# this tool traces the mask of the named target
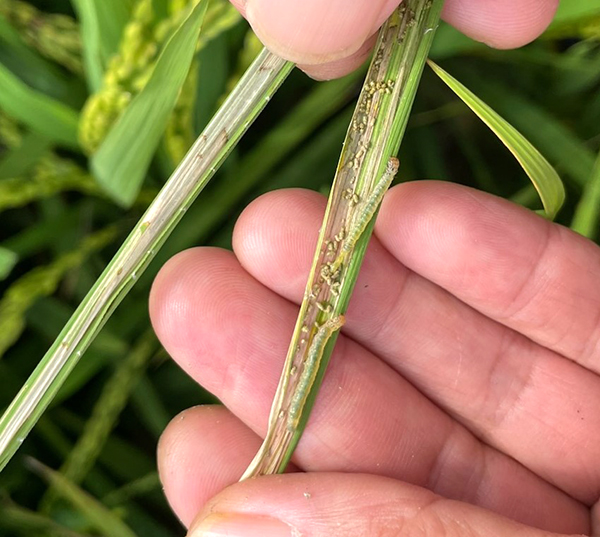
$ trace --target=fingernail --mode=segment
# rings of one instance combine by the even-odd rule
[[[381,7],[387,0],[364,0],[348,2],[348,0],[271,0],[246,0],[246,16],[258,36],[271,51],[289,60],[303,64],[319,64],[347,57],[358,50],[375,29]]]
[[[187,537],[292,537],[300,534],[289,525],[277,519],[269,517],[234,513],[216,513],[208,516],[190,530]]]

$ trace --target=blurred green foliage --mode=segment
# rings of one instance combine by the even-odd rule
[[[159,57],[185,22],[197,0],[107,0],[92,2],[61,0],[0,0],[0,406],[5,408],[173,168],[260,48],[256,39],[225,0],[211,1],[198,42],[192,43],[193,60],[160,127],[159,142],[142,170],[143,186],[133,206],[124,209],[114,191],[103,188],[89,165],[119,119],[150,81]],[[154,452],[158,436],[171,417],[187,406],[213,400],[169,360],[148,329],[147,299],[152,279],[161,265],[174,253],[202,243],[229,248],[232,226],[244,205],[265,191],[293,185],[327,192],[361,80],[360,72],[339,81],[318,84],[295,72],[175,231],[147,273],[140,280],[73,373],[20,452],[0,476],[0,535],[80,536],[85,535],[139,535],[161,537],[179,535],[182,530],[165,503],[156,474]],[[595,164],[600,146],[600,0],[572,0],[562,3],[557,19],[545,35],[520,51],[494,51],[464,37],[443,25],[431,56],[525,134],[561,174],[567,189],[567,203],[557,220],[597,240],[600,209],[600,165]],[[401,155],[400,181],[435,178],[471,185],[536,209],[541,208],[528,179],[503,146],[431,72],[426,72]]]

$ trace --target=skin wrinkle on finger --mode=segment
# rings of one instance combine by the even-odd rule
[[[369,476],[342,476],[341,489],[323,484],[324,479],[330,481],[331,474],[300,474],[292,477],[270,476],[240,483],[226,490],[208,503],[200,514],[192,529],[208,514],[217,513],[239,512],[256,515],[264,514],[270,503],[272,507],[271,515],[287,522],[303,535],[330,535],[333,528],[337,535],[358,536],[368,529],[371,535],[388,535],[391,530],[395,536],[407,528],[404,519],[413,520],[426,505],[437,500],[435,494],[414,487],[414,494],[395,493],[396,483],[388,479]],[[362,479],[368,485],[376,483],[386,495],[379,496],[372,486],[361,488],[344,486],[351,478]],[[240,497],[261,498],[258,502],[249,501],[244,505],[240,505]],[[305,491],[310,491],[310,504],[306,501]],[[279,497],[272,495],[277,490]]]
[[[597,334],[598,328],[594,322],[600,309],[600,291],[594,283],[600,275],[600,249],[592,242],[564,228],[552,224],[532,213],[505,200],[471,190],[430,181],[426,190],[405,184],[401,190],[393,189],[384,203],[378,225],[386,246],[400,261],[444,288],[482,313],[523,334],[539,344],[585,366],[589,365],[595,373],[600,373],[600,347],[594,356],[582,356],[590,338]],[[470,201],[471,197],[461,194],[468,190],[487,200],[484,207]],[[412,214],[408,217],[386,211],[386,202],[396,206],[394,210],[407,209]],[[455,240],[448,242],[448,229],[454,229]],[[417,217],[419,223],[406,227],[408,219]],[[444,270],[439,270],[439,259],[444,259]],[[578,319],[577,330],[573,330],[573,319]],[[420,247],[423,240],[427,241],[428,249]],[[543,252],[539,247],[549,241]],[[402,202],[410,197],[409,205]]]
[[[157,451],[158,470],[165,493],[173,510],[184,525],[188,527],[203,505],[225,487],[236,483],[245,467],[253,457],[261,442],[260,438],[243,424],[227,410],[220,406],[204,406],[191,408],[181,413],[172,420],[161,437]]]
[[[193,526],[194,530],[202,528],[201,521],[209,515],[238,513],[248,516],[268,516],[282,521],[294,528],[298,534],[316,537],[335,535],[358,537],[378,535],[384,537],[402,535],[408,537],[436,536],[453,537],[489,537],[560,537],[556,534],[530,528],[472,506],[445,499],[417,487],[374,476],[324,473],[320,474],[297,474],[290,476],[270,476],[237,484],[225,490],[206,505]],[[305,491],[310,491],[310,500],[305,497]]]
[[[598,377],[582,368],[572,366],[547,350],[543,360],[537,360],[528,374],[520,377],[527,380],[515,393],[519,396],[513,403],[503,406],[509,410],[503,412],[497,425],[500,429],[510,420],[517,427],[529,413],[534,420],[531,424],[541,424],[541,427],[529,428],[528,433],[522,437],[534,448],[536,443],[542,445],[549,434],[552,441],[548,442],[556,452],[558,459],[569,462],[554,466],[564,472],[564,477],[551,476],[551,480],[565,487],[565,478],[573,483],[566,490],[588,502],[598,497],[600,482],[596,463],[598,454],[590,448],[589,431],[600,431],[600,424],[593,409],[598,406],[598,400],[588,406],[590,397],[597,399],[600,392]],[[439,227],[446,238],[459,220],[453,210]],[[465,207],[460,214],[470,214],[469,223],[459,225],[466,229],[477,229],[477,218],[470,217],[477,212]],[[472,271],[462,269],[457,271],[466,275],[463,287],[472,289],[471,277]],[[426,202],[434,214],[439,215],[441,209],[436,206],[436,200],[429,195]],[[489,290],[490,274],[494,271],[478,270],[484,276],[482,286]],[[577,487],[586,481],[590,484],[583,497],[570,487]],[[570,250],[564,242],[554,249],[554,257]],[[576,473],[570,476],[566,467],[571,464],[580,465],[579,478]],[[447,262],[454,257],[459,259],[464,253],[440,255]],[[551,279],[539,288],[555,290],[556,286]],[[537,460],[528,461],[517,455],[518,459],[536,469]],[[497,441],[491,443],[506,452],[508,445]],[[524,281],[531,282],[531,270],[526,268]],[[536,259],[536,249],[526,249],[527,253]],[[515,262],[508,262],[511,275],[514,271]],[[484,241],[479,241],[478,251],[484,250]],[[535,325],[548,326],[547,320],[543,320]],[[578,318],[575,307],[570,318]],[[508,214],[502,218],[503,223],[511,219]],[[420,251],[423,239],[416,239]],[[403,207],[394,207],[393,212],[402,211]],[[579,319],[587,322],[586,316],[580,314]],[[507,234],[507,228],[503,225],[502,233]],[[385,222],[385,206],[381,211]],[[452,205],[445,199],[445,207]],[[473,297],[466,302],[473,304]],[[587,454],[587,462],[581,458]],[[573,235],[572,240],[581,240]],[[547,251],[541,240],[542,248]],[[516,251],[514,245],[510,251]],[[563,277],[557,281],[566,281]],[[565,291],[567,297],[571,291]],[[505,438],[512,437],[508,433]],[[514,450],[509,451],[515,456]],[[490,212],[487,207],[486,214]]]
[[[359,50],[350,56],[339,60],[319,65],[299,65],[299,68],[303,70],[306,74],[315,79],[321,81],[329,80],[341,77],[358,68],[370,57],[371,51],[376,41],[377,35],[374,35],[363,44]]]
[[[191,289],[183,284],[173,287],[185,292],[184,296],[166,296],[164,287],[170,286],[160,275],[157,280],[152,317],[158,334],[166,348],[192,375],[210,390],[221,389],[215,394],[253,429],[262,432],[279,372],[271,363],[285,354],[289,335],[278,330],[273,333],[273,312],[277,311],[278,323],[292,325],[296,308],[282,299],[278,307],[267,296],[272,294],[239,269],[237,276],[229,276],[233,263],[231,255],[208,248],[178,255],[177,270],[165,271],[185,281],[187,272],[199,270],[214,276],[199,289]],[[429,469],[440,448],[450,440],[457,443],[457,453],[475,441],[465,430],[453,426],[453,438],[445,438],[443,432],[451,421],[400,378],[390,374],[388,367],[347,339],[348,350],[343,360],[334,358],[315,408],[310,426],[301,443],[296,459],[307,470],[322,469],[381,473],[418,483],[427,482]],[[580,524],[584,512],[581,507],[509,459],[509,466],[489,466],[491,484],[502,492],[514,485],[509,498],[512,506],[515,497],[520,497],[511,516],[534,524]],[[226,309],[228,319],[247,319],[251,311],[253,326],[242,331],[236,339],[215,338],[220,326],[210,319],[222,319],[222,313],[208,311],[215,303]],[[156,301],[160,296],[165,302],[184,300],[197,305],[196,310],[181,308],[189,313],[190,318],[173,318],[168,309],[158,305]],[[547,512],[539,520],[531,521],[526,499],[533,496],[543,498]],[[194,337],[189,350],[180,355],[171,351],[170,339],[182,340],[178,327]],[[229,371],[228,378],[236,378],[235,369],[242,367],[248,373],[231,392],[218,371],[220,365]],[[444,478],[459,482],[463,479],[454,471],[465,472],[464,465],[458,464],[455,469],[447,467]],[[486,506],[504,513],[503,498],[491,495],[485,498],[491,504]],[[164,331],[162,318],[166,316],[176,331]],[[195,341],[203,341],[204,349],[199,354],[194,347]],[[196,363],[188,363],[186,356],[196,353]],[[365,452],[364,438],[368,438],[373,447]],[[555,513],[572,513],[572,520],[562,515],[555,520]],[[231,294],[230,277],[239,283]],[[214,373],[204,367],[205,362],[213,364]],[[396,415],[389,413],[389,407],[399,409]],[[435,430],[438,438],[431,438],[431,430]],[[258,343],[253,336],[263,333]],[[203,281],[192,274],[191,281]],[[463,491],[465,499],[469,499],[469,491]],[[213,300],[213,294],[220,296],[220,301]],[[212,337],[215,341],[210,345],[206,341]],[[224,364],[217,359],[226,357]],[[380,416],[375,422],[372,415]],[[260,306],[269,303],[265,310]]]
[[[509,454],[582,501],[589,502],[597,498],[600,481],[597,462],[600,450],[591,446],[600,443],[600,418],[595,410],[600,404],[600,381],[598,377],[496,322],[486,318],[444,290],[403,267],[373,238],[350,306],[346,333],[375,352],[427,396],[489,444]],[[311,228],[318,229],[324,201],[316,194],[294,191],[268,195],[249,207],[239,220],[234,236],[234,248],[243,266],[265,285],[292,301],[300,301],[314,246]],[[431,189],[435,183],[421,183],[418,188]],[[413,216],[408,225],[418,225],[419,216]],[[432,193],[422,197],[432,203],[436,198]],[[297,215],[292,222],[287,217],[292,209]],[[420,239],[420,248],[427,248],[427,240]],[[272,272],[271,266],[282,266],[282,271]],[[470,200],[475,191],[463,190]],[[443,229],[450,232],[452,225],[444,224]],[[390,207],[391,215],[401,209]],[[472,199],[481,206],[481,200],[476,197]],[[396,197],[407,199],[408,193]],[[435,325],[435,338],[430,330]]]
[[[235,491],[237,478],[242,470],[245,459],[250,459],[258,441],[257,436],[246,442],[239,442],[234,439],[237,433],[243,438],[252,433],[225,409],[216,407],[198,407],[185,412],[185,422],[176,417],[168,427],[161,442],[159,464],[160,474],[169,501],[184,525],[189,526],[192,520],[204,505],[204,512],[229,509],[216,504],[222,497],[213,498],[223,489],[232,485]],[[383,505],[381,501],[367,501],[364,506],[366,519],[372,514],[371,520],[386,521],[386,527],[392,527],[400,521],[400,516],[407,516],[406,511],[395,511],[388,516],[374,516],[373,510],[379,505]],[[305,493],[310,493],[310,502],[321,501],[325,496],[309,483],[296,489],[305,505],[307,500]],[[294,486],[288,486],[286,492],[278,497],[275,502],[267,504],[267,497],[261,503],[272,509],[281,509],[283,503],[294,498]],[[332,508],[340,517],[349,504],[354,506],[354,516],[350,516],[349,521],[356,521],[356,509],[360,510],[351,493],[341,499],[341,506]],[[210,476],[215,468],[222,469],[222,482],[205,479],[200,470]],[[292,479],[302,479],[306,476],[312,482],[328,477],[321,474],[303,474]],[[363,476],[369,481],[360,488],[362,501],[369,482],[378,478],[374,476]],[[404,489],[409,485],[388,480],[384,482],[395,488]],[[345,475],[344,479],[361,479],[362,475]],[[390,498],[390,492],[383,489],[382,498]],[[255,500],[261,497],[260,492],[254,492],[251,497]],[[394,494],[391,505],[401,499]],[[432,494],[422,489],[416,489],[421,494]],[[234,503],[230,510],[241,511]],[[187,461],[187,468],[182,467],[181,460]],[[447,512],[440,518],[441,522],[446,519]],[[341,489],[338,481],[335,490]],[[178,471],[180,475],[171,480]],[[226,496],[231,491],[224,491]],[[206,465],[208,459],[212,464]]]

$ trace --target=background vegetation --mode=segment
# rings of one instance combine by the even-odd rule
[[[191,0],[103,0],[94,19],[79,0],[0,0],[0,377],[0,409],[6,407],[139,217],[240,75],[260,49],[260,44],[225,0],[211,2],[190,69],[173,110],[158,122],[156,141],[136,187],[117,182],[106,184],[90,166],[115,123],[136,95],[146,88],[158,58],[172,35],[180,29]],[[158,269],[175,252],[204,243],[229,248],[233,223],[248,202],[266,191],[293,185],[328,192],[363,72],[329,83],[315,83],[299,72],[293,74],[187,215],[75,370],[53,404],[0,478],[0,535],[78,536],[87,535],[167,537],[183,532],[163,499],[155,468],[154,451],[160,433],[172,417],[183,408],[213,400],[171,362],[152,334],[147,313],[148,290]],[[592,171],[600,145],[600,0],[565,0],[554,25],[535,43],[516,51],[492,51],[443,26],[431,56],[521,130],[561,173],[569,198],[558,220],[597,240],[600,208],[600,170]],[[434,178],[468,184],[537,209],[540,203],[522,170],[496,138],[430,71],[425,73],[401,155],[400,181]]]

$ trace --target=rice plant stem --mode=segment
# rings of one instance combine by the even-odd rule
[[[398,151],[407,123],[419,82],[440,17],[443,0],[405,0],[382,28],[367,77],[348,131],[334,181],[305,293],[269,418],[267,433],[262,446],[241,479],[283,472],[303,432],[332,351],[350,299],[373,227],[379,204],[388,185],[397,163],[393,157]]]
[[[148,265],[189,207],[292,70],[294,65],[264,50],[259,55],[163,188],[71,318],[52,346],[40,362],[0,420],[0,470],[4,468],[55,395],[85,350],[91,343],[114,310]]]

